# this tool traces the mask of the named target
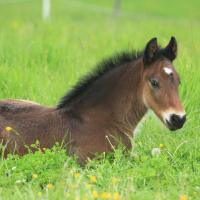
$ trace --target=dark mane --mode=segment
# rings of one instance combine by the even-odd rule
[[[68,105],[74,101],[76,99],[91,86],[94,82],[100,78],[105,74],[113,69],[122,65],[126,63],[131,62],[139,58],[143,53],[144,52],[132,51],[123,51],[123,52],[115,54],[115,55],[103,60],[98,64],[97,65],[95,69],[87,75],[80,79],[76,85],[62,98],[57,106],[57,109],[61,109],[67,105]]]

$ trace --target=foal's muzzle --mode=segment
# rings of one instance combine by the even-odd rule
[[[174,114],[170,115],[170,116],[169,120],[166,120],[168,128],[172,131],[174,131],[178,129],[182,128],[186,120],[186,115],[182,115],[182,116]]]

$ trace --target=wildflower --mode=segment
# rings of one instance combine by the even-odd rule
[[[97,180],[96,176],[92,175],[94,176],[90,176],[90,180],[92,183],[96,183],[97,181]]]
[[[88,190],[89,189],[91,188],[91,184],[86,183],[85,186]]]
[[[162,150],[165,146],[165,145],[161,143],[159,146]]]
[[[180,200],[188,200],[187,196],[185,195],[181,195],[180,198]]]
[[[160,148],[153,148],[151,152],[152,156],[159,156],[161,152]]]
[[[13,133],[19,136],[21,135],[15,130],[11,127],[7,126],[6,128],[5,126],[5,131],[8,132],[14,131],[13,132]]]
[[[8,132],[12,131],[13,130],[12,127],[7,126],[6,128],[5,126],[5,130]]]
[[[22,180],[16,180],[15,183],[18,183],[16,184],[21,183],[22,183]]]
[[[65,186],[65,182],[63,180],[59,183],[63,186]]]
[[[119,181],[116,177],[112,177],[112,183],[115,184]]]
[[[37,194],[40,198],[42,196],[42,192],[38,192]]]
[[[103,192],[101,195],[102,200],[103,199],[107,199],[111,198],[111,194],[106,192]]]
[[[34,179],[38,178],[38,175],[36,174],[32,174],[32,179]]]
[[[115,192],[113,195],[113,200],[120,200],[120,196],[118,192]]]
[[[16,21],[12,21],[11,24],[11,26],[13,29],[17,29],[16,30],[20,28],[20,22]]]
[[[99,197],[97,196],[99,196],[97,191],[94,191],[92,193],[92,197],[95,199]]]
[[[66,192],[63,194],[67,197],[69,197],[69,193],[67,192]]]
[[[16,167],[17,166],[12,167],[11,171],[12,170],[13,172],[16,168]]]
[[[200,192],[200,187],[198,186],[196,186],[195,189],[197,192]]]
[[[80,177],[80,173],[76,172],[75,174],[74,172],[74,177],[76,178]]]
[[[77,189],[79,187],[75,184],[73,184],[69,186],[73,189]]]
[[[47,183],[47,189],[53,189],[54,185],[53,187],[53,184],[49,183],[48,185]]]
[[[25,183],[27,181],[24,179],[20,180],[16,180],[15,184],[16,182],[16,184]]]

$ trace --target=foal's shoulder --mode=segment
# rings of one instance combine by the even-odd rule
[[[28,111],[29,110],[35,109],[41,107],[43,107],[38,104],[38,103],[32,101],[16,99],[8,99],[4,100],[1,100],[0,103],[0,110],[1,114],[3,112],[16,112],[24,110]]]

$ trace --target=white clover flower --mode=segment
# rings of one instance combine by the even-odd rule
[[[154,156],[159,156],[161,152],[160,148],[153,148],[151,152],[151,155]]]
[[[27,181],[24,179],[20,180],[18,180],[15,182],[16,184],[25,183]]]
[[[22,183],[22,180],[16,180],[15,184],[16,182],[16,184],[21,183]]]

